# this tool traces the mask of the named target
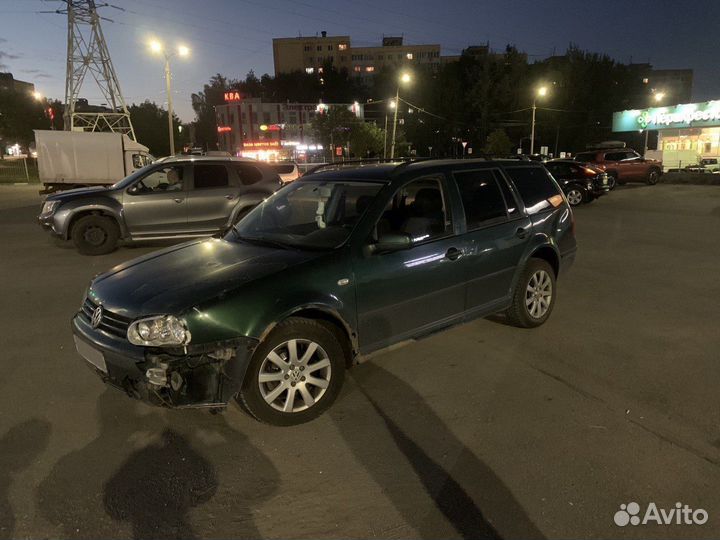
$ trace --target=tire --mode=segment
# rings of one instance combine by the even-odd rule
[[[336,336],[328,327],[314,320],[292,317],[278,324],[256,350],[248,367],[241,391],[236,398],[240,402],[243,409],[259,421],[278,426],[298,425],[315,419],[331,406],[337,397],[343,384],[346,366],[343,348]],[[292,343],[294,343],[296,362],[292,361]],[[313,344],[313,351],[310,355],[306,354]],[[309,383],[312,377],[318,384]],[[283,409],[292,408],[292,412]]]
[[[81,254],[88,255],[100,255],[110,253],[116,249],[120,233],[117,223],[111,218],[105,216],[95,215],[87,215],[79,219],[73,226],[71,232],[71,237],[76,247]]]
[[[574,207],[581,205],[585,199],[585,194],[584,190],[576,186],[572,186],[567,190],[566,197],[570,205]]]
[[[549,317],[552,311],[557,297],[556,288],[556,276],[551,266],[544,260],[536,258],[530,258],[519,279],[514,292],[511,307],[507,310],[506,315],[512,325],[524,328],[530,328],[542,325]],[[549,292],[549,296],[544,295],[547,305],[542,312],[534,312],[536,306],[542,306],[540,296],[529,297],[543,291]],[[549,288],[545,285],[549,280]],[[536,290],[528,291],[529,287]],[[536,289],[535,284],[541,289]]]
[[[650,171],[649,172],[646,178],[646,183],[649,185],[653,185],[657,184],[659,177],[659,172],[655,169],[654,169]]]
[[[618,183],[615,174],[608,174],[608,181],[609,189],[610,191],[614,190]]]

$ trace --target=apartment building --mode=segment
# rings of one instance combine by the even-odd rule
[[[273,49],[275,74],[297,71],[305,71],[309,73],[318,73],[327,62],[340,69],[345,68],[351,74],[360,77],[368,77],[385,66],[393,67],[418,65],[419,64],[437,66],[441,63],[440,44],[414,45],[404,45],[402,36],[384,37],[380,46],[353,47],[349,36],[328,36],[326,32],[322,32],[318,37],[273,38]]]

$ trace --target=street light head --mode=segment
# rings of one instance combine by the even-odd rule
[[[396,102],[393,100],[391,100],[388,105],[390,109],[395,109],[396,105]]]
[[[183,45],[179,45],[181,46],[178,46],[178,55],[182,57],[186,57],[190,55],[190,50],[187,46]]]
[[[163,47],[162,43],[156,40],[154,40],[149,43],[149,47],[151,51],[152,52],[158,54],[156,53],[160,53],[163,51]]]
[[[401,75],[400,80],[403,83],[409,83],[411,80],[411,76],[410,74],[406,72]]]
[[[541,86],[539,87],[538,87],[536,92],[539,97],[543,97],[547,95],[548,92],[548,88],[545,86]]]
[[[34,99],[38,101],[41,101],[43,98],[42,94],[40,92],[36,91],[34,91],[33,94]]]
[[[665,93],[663,92],[656,92],[654,95],[654,100],[657,102],[659,102],[663,100],[665,96]]]

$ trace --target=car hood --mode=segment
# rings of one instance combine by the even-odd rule
[[[202,302],[220,296],[254,280],[273,274],[323,255],[323,252],[295,250],[261,246],[215,238],[189,242],[175,246],[123,263],[98,276],[91,285],[93,299],[112,312],[131,318],[147,315],[166,313],[175,314],[190,309]]]
[[[47,196],[46,201],[65,201],[87,195],[95,195],[104,192],[108,192],[113,191],[106,187],[100,186],[96,186],[94,187],[86,187],[67,190]]]

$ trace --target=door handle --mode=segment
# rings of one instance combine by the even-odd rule
[[[459,259],[462,256],[463,252],[455,247],[450,247],[447,251],[445,255],[446,258],[452,261]]]
[[[179,203],[183,202],[183,199],[181,198],[173,198],[174,202]]]
[[[235,197],[234,195],[230,194],[226,194],[225,197],[226,199],[231,200]]]
[[[523,239],[527,237],[529,233],[529,229],[520,227],[516,230],[515,234],[518,238]]]

